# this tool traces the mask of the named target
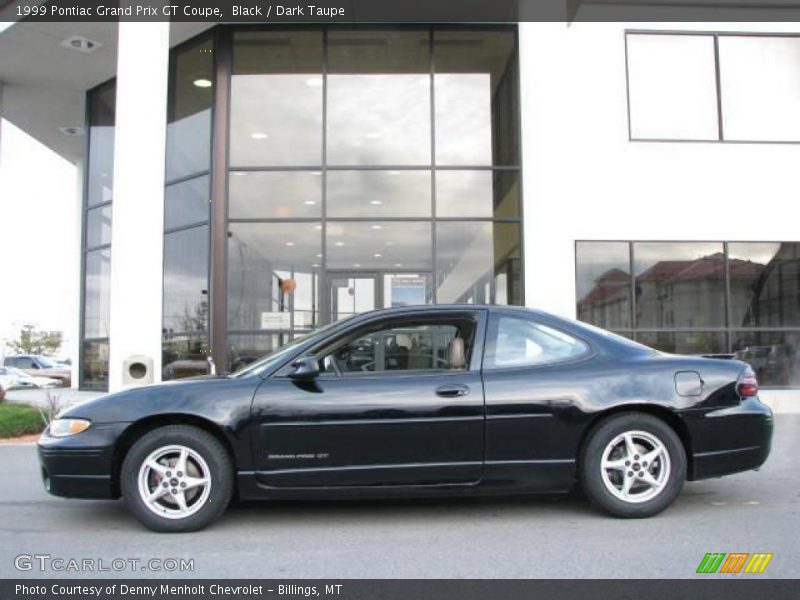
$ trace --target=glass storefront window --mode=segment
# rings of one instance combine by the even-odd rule
[[[185,333],[176,335],[170,334],[165,336],[162,346],[162,380],[168,380],[205,375],[209,373],[208,352],[208,340],[205,334],[197,334]]]
[[[762,386],[771,386],[780,387],[800,385],[800,331],[734,331],[732,335],[732,347],[735,357],[750,364]]]
[[[167,230],[208,221],[210,197],[209,176],[202,176],[170,185],[165,188],[165,229]]]
[[[229,218],[234,219],[246,219],[271,218],[275,219],[320,218],[322,201],[322,171],[233,171],[229,179]]]
[[[731,325],[735,327],[775,327],[800,326],[800,243],[732,243],[728,246],[731,302]]]
[[[719,140],[717,101],[715,45],[713,36],[697,35],[627,34],[626,38],[629,100],[630,110],[630,136],[635,139]]]
[[[431,217],[431,171],[395,170],[330,170],[327,174],[327,213],[328,217],[373,218],[400,217]]]
[[[108,389],[108,382],[109,372],[108,368],[109,360],[109,344],[108,340],[93,340],[89,341],[83,341],[81,349],[81,372],[80,377],[82,389],[103,391]]]
[[[798,71],[800,67],[800,39],[792,37],[738,36],[719,36],[719,55],[721,112],[724,131],[726,140],[760,141],[800,141],[800,115],[797,109],[800,98],[800,86],[798,82]]]
[[[521,296],[518,283],[521,238],[519,225],[514,223],[495,223],[487,222],[437,222],[437,301],[441,303],[470,303],[484,304],[498,303],[521,304]]]
[[[167,130],[166,159],[166,182],[207,171],[210,167],[211,112],[214,76],[213,41],[207,36],[197,42],[181,47],[172,57]]]
[[[580,320],[608,329],[631,328],[630,301],[630,263],[629,244],[625,242],[577,242],[576,247],[576,276],[577,316]]]
[[[680,354],[698,355],[709,354],[722,354],[726,352],[727,343],[724,332],[693,331],[689,332],[672,332],[663,331],[659,332],[637,332],[636,341],[664,352]]]
[[[576,311],[579,319],[617,332],[665,352],[684,354],[720,354],[749,362],[757,372],[761,385],[766,387],[797,386],[800,360],[800,242],[627,242],[582,241],[576,243],[577,304]],[[630,251],[634,254],[635,291],[635,312],[623,298],[628,295]],[[610,300],[621,298],[618,305]]]
[[[233,372],[245,367],[269,353],[273,352],[294,339],[293,335],[288,333],[272,334],[250,333],[252,334],[231,334],[228,338],[228,371]]]
[[[509,31],[442,30],[434,32],[434,69],[436,137],[436,165],[519,165],[519,146],[517,116],[518,78],[516,60],[516,42],[514,34]]]
[[[436,174],[436,211],[438,217],[515,218],[520,217],[520,202],[519,173],[515,171],[506,171],[476,170],[472,171],[452,170],[438,170]]]
[[[431,221],[407,222],[377,221],[373,222],[343,222],[337,221],[327,223],[327,248],[326,265],[328,269],[386,270],[399,269],[411,269],[430,270],[432,266],[431,251]]]
[[[87,95],[87,100],[89,104],[89,153],[87,171],[87,191],[86,206],[89,207],[112,201],[113,183],[115,128],[116,86],[114,80],[98,87]]]
[[[110,270],[111,252],[109,248],[88,252],[85,257],[84,306],[84,327],[83,334],[84,340],[109,337],[110,280]]]
[[[170,233],[164,237],[164,297],[163,322],[165,336],[170,337],[179,333],[197,334],[208,330],[208,261],[209,233],[207,225]]]
[[[331,165],[431,165],[430,63],[428,31],[359,31],[331,30],[328,35],[327,120],[327,161]]]
[[[110,244],[111,240],[112,210],[111,204],[107,204],[87,210],[86,223],[86,248],[88,249]]]
[[[322,64],[322,31],[275,31],[243,32],[233,34],[233,73],[231,78],[230,141],[230,164],[235,167],[280,166],[292,165],[317,166],[322,163],[322,113],[323,91]]]
[[[296,328],[312,328],[318,325],[318,272],[322,258],[321,237],[321,225],[317,223],[231,223],[229,227],[228,247],[228,326],[231,331],[278,330],[290,330]]]
[[[636,322],[638,327],[704,327],[723,326],[725,322],[725,282],[723,252],[723,244],[717,243],[670,242],[642,242],[633,244],[634,259]]]

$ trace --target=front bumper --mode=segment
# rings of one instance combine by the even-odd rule
[[[86,431],[76,435],[63,438],[50,437],[45,431],[38,443],[38,452],[43,482],[46,490],[53,495],[72,498],[114,498],[119,495],[113,480],[115,443],[128,424],[124,423],[94,424]]]
[[[739,405],[695,414],[685,419],[692,438],[691,479],[695,480],[721,476],[759,468],[768,458],[771,448],[774,426],[773,416],[769,407],[754,397],[744,399]]]

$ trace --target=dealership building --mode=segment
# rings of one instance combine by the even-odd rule
[[[210,355],[219,371],[235,369],[305,333],[354,313],[383,307],[433,303],[518,304],[580,319],[669,352],[738,356],[752,363],[766,389],[787,390],[800,386],[800,203],[797,181],[800,162],[800,25],[789,23],[563,23],[364,25],[220,25],[172,23],[18,23],[0,32],[1,115],[79,167],[84,176],[74,198],[80,217],[80,312],[75,314],[74,385],[87,390],[114,390],[131,383],[172,379],[208,372]]]

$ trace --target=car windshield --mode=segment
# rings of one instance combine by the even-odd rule
[[[314,337],[325,332],[333,327],[351,319],[357,315],[354,315],[345,319],[331,323],[320,328],[299,336],[289,343],[266,355],[260,359],[246,366],[231,374],[230,377],[236,378],[245,376],[259,372],[276,364],[288,355],[301,344]]]

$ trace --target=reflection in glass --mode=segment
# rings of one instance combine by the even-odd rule
[[[732,243],[728,244],[729,260],[731,311],[731,326],[736,327],[793,327],[800,326],[800,243],[753,243]]]
[[[231,80],[230,139],[230,164],[235,167],[254,166],[316,166],[322,163],[322,33],[318,31],[276,31],[272,32],[236,32],[233,42],[233,74]]]
[[[431,217],[431,171],[391,170],[387,171],[373,170],[339,170],[327,172],[327,194],[326,203],[328,217]]]
[[[521,304],[521,295],[519,274],[520,266],[520,226],[515,223],[495,223],[487,222],[438,222],[437,227],[437,299],[438,303]]]
[[[719,36],[720,79],[724,136],[726,140],[781,141],[800,141],[800,39],[792,37],[738,36]]]
[[[478,171],[438,170],[436,174],[436,210],[439,217],[517,218],[520,216],[520,202],[519,173],[515,171],[498,171],[482,170]]]
[[[714,51],[714,40],[713,36],[687,35],[660,35],[628,34],[627,39],[627,61],[631,136],[635,139],[719,140],[719,129],[717,111],[716,69]]]
[[[431,139],[429,39],[427,31],[351,31],[339,30],[329,32],[327,92],[327,163],[333,165],[427,165],[431,163]]]
[[[444,30],[434,32],[436,151],[436,164],[441,165],[515,165],[519,163],[517,113],[518,83],[515,56],[515,37],[511,31],[466,31]]]
[[[80,383],[81,389],[90,390],[98,390],[102,391],[108,389],[109,369],[109,344],[108,340],[93,340],[91,341],[83,341],[81,349],[81,372]]]
[[[207,225],[171,233],[165,236],[164,245],[164,275],[163,328],[165,340],[173,339],[174,335],[184,333],[196,335],[208,331],[208,263],[209,233]]]
[[[86,247],[91,248],[112,243],[111,242],[112,210],[109,204],[87,211],[86,234]]]
[[[636,322],[638,328],[657,327],[701,327],[725,325],[725,285],[723,245],[719,243],[671,242],[643,242],[633,244],[634,258]]]
[[[725,332],[638,332],[636,336],[636,341],[661,351],[670,353],[694,355],[725,354],[726,350]]]
[[[306,329],[318,326],[318,308],[319,304],[318,273],[321,261],[321,225],[317,223],[230,223],[228,238],[228,329],[241,331]]]
[[[321,214],[322,194],[322,173],[318,171],[267,171],[263,172],[245,171],[233,171],[229,179],[229,218],[234,219],[277,218],[287,219],[296,218],[319,218]]]
[[[204,334],[195,334],[187,333],[170,336],[165,336],[162,346],[162,380],[168,380],[207,375],[209,371],[208,355],[209,357],[207,338]]]
[[[167,186],[165,190],[165,229],[170,229],[187,225],[208,221],[210,200],[209,176],[203,176]]]
[[[116,89],[116,81],[111,81],[99,87],[88,94],[89,110],[89,147],[87,173],[87,206],[92,206],[112,200],[113,184],[115,125]]]
[[[332,269],[379,269],[383,270],[402,269],[410,269],[431,270],[431,221],[409,222],[393,222],[385,221],[363,222],[337,222],[327,223],[327,268]]]
[[[800,386],[800,332],[736,331],[732,333],[732,345],[736,358],[748,362],[756,373],[759,383],[763,386]]]
[[[630,316],[630,266],[629,245],[625,242],[577,242],[576,247],[576,275],[577,315],[579,320],[607,329],[631,327]]]
[[[169,100],[166,153],[166,180],[169,181],[208,170],[210,166],[211,110],[213,91],[213,41],[209,36],[197,42],[181,48],[172,55],[171,75]]]
[[[288,333],[278,334],[264,334],[254,333],[252,334],[232,334],[228,336],[228,371],[234,372],[254,362],[265,355],[278,349],[293,339],[293,335]]]
[[[383,304],[384,308],[406,306],[423,305],[432,303],[432,294],[431,275],[427,273],[388,273],[383,275]]]
[[[109,248],[87,252],[85,259],[84,304],[84,330],[83,335],[84,339],[109,338],[110,278],[110,266],[111,252]]]

